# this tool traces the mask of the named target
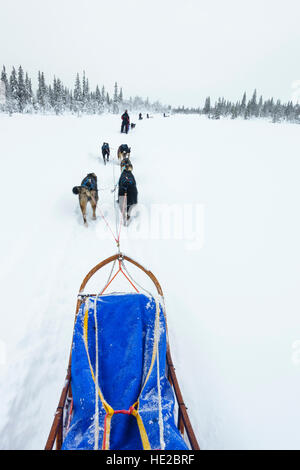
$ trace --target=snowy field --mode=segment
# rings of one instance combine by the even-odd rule
[[[299,136],[299,126],[253,121],[210,120],[196,116],[155,117],[141,122],[132,116],[137,126],[128,136],[120,135],[120,116],[107,115],[91,117],[21,116],[0,116],[1,191],[2,197],[1,248],[1,273],[2,303],[0,341],[0,449],[43,449],[64,382],[70,348],[77,292],[83,277],[98,262],[116,252],[115,243],[98,210],[97,220],[92,222],[90,210],[87,229],[83,225],[77,197],[71,191],[88,172],[96,172],[100,186],[99,206],[114,230],[113,182],[119,175],[119,166],[112,161],[105,167],[99,150],[103,141],[110,142],[113,156],[122,142],[132,147],[132,159],[139,192],[140,214],[121,234],[121,250],[153,271],[159,279],[165,294],[172,354],[181,387],[201,449],[300,449],[300,307]],[[171,207],[184,222],[184,226],[165,215],[160,224],[153,223],[154,213],[161,208],[167,212]],[[99,290],[105,283],[106,273],[93,285]],[[134,271],[140,283],[145,283],[144,278]],[[189,215],[193,230],[187,230]]]

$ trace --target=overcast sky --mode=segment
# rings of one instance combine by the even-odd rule
[[[292,98],[292,84],[300,80],[300,0],[294,0],[80,0],[16,0],[12,2],[0,0],[0,61],[9,68],[21,64],[31,75],[36,76],[39,69],[44,71],[48,81],[52,80],[54,74],[62,79],[66,85],[73,86],[76,72],[85,70],[92,86],[104,84],[111,93],[115,80],[122,86],[125,96],[139,95],[168,104],[194,106],[202,105],[207,94],[214,99],[220,96],[235,100],[240,98],[245,89],[251,95],[254,88],[265,97],[274,96],[286,101]]]

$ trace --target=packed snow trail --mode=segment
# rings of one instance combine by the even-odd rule
[[[99,194],[99,204],[110,224],[114,228],[113,167],[118,180],[119,167],[111,162],[104,167],[101,151],[102,142],[109,142],[115,155],[119,144],[126,143],[132,147],[132,163],[139,193],[140,216],[126,228],[122,227],[121,250],[151,269],[159,279],[165,294],[172,354],[183,394],[196,435],[202,449],[279,448],[299,449],[300,340],[299,335],[300,226],[298,214],[299,189],[298,126],[254,121],[209,120],[195,116],[156,117],[141,121],[131,116],[137,127],[127,135],[120,134],[120,116],[105,115],[79,118],[72,116],[14,116],[0,116],[0,144],[2,184],[1,264],[2,310],[0,340],[0,449],[40,449],[44,447],[64,381],[71,343],[77,292],[83,277],[96,263],[116,252],[116,244],[100,216],[93,222],[88,212],[88,228],[84,228],[77,197],[72,194],[72,189],[88,172],[95,172],[103,189]],[[160,233],[147,227],[147,212],[155,209],[157,204],[176,205],[175,209],[202,207],[204,214],[204,243],[200,232],[198,240],[179,230],[166,230],[172,223],[172,216]],[[105,276],[90,286],[99,289],[105,282]],[[134,272],[134,276],[146,288],[145,282]],[[114,289],[123,288],[116,282]]]

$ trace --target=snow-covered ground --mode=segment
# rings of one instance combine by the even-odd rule
[[[300,449],[300,441],[300,303],[299,288],[300,274],[299,169],[299,125],[275,125],[261,121],[213,121],[195,116],[155,117],[141,122],[132,117],[137,126],[127,137],[119,133],[120,117],[109,115],[90,117],[18,116],[0,116],[0,136],[2,219],[0,236],[2,305],[0,339],[0,449],[40,449],[44,447],[64,381],[69,354],[78,288],[85,274],[99,261],[116,252],[115,243],[99,213],[96,221],[92,221],[89,213],[89,228],[83,226],[77,198],[71,191],[89,171],[97,173],[101,190],[99,204],[114,229],[113,182],[119,175],[118,165],[111,162],[105,167],[99,152],[102,141],[110,142],[114,156],[120,143],[128,143],[132,148],[132,160],[139,191],[140,215],[128,228],[121,228],[121,249],[154,272],[162,284],[166,299],[171,349],[186,404],[202,449]],[[185,216],[185,229],[181,234],[181,225],[168,233],[168,209],[177,211],[177,219]],[[94,289],[103,287],[108,271],[94,280]],[[155,216],[160,209],[166,211],[160,224]],[[140,274],[133,271],[139,282],[149,286]]]

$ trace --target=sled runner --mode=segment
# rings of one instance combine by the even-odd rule
[[[167,337],[167,328],[162,288],[153,273],[131,258],[119,253],[97,264],[85,277],[80,287],[77,303],[71,353],[65,382],[45,449],[52,450],[56,441],[56,449],[69,450],[81,449],[92,450],[164,450],[199,449],[182,396],[173,365]],[[141,270],[149,277],[156,287],[157,295],[141,293],[126,267],[125,262],[129,262]],[[84,288],[94,274],[109,263],[114,264],[105,287],[97,294],[84,294]],[[123,274],[134,289],[133,293],[104,294],[108,287],[119,273]],[[119,267],[113,276],[113,270],[116,263]],[[177,412],[177,425],[174,419]]]

